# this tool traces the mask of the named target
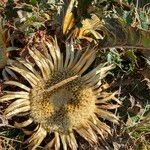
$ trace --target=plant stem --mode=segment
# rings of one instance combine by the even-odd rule
[[[7,55],[6,41],[5,38],[5,32],[0,25],[0,69],[4,67],[7,63],[8,58]]]

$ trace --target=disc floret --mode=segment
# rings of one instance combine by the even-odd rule
[[[80,126],[80,124],[86,122],[94,112],[95,106],[95,102],[96,98],[94,93],[93,93],[92,89],[83,85],[82,78],[78,77],[73,80],[60,86],[57,83],[58,87],[56,88],[55,88],[52,81],[51,82],[47,81],[49,82],[49,86],[47,84],[42,88],[38,90],[36,89],[31,90],[31,115],[35,121],[41,124],[48,132],[53,131],[59,131],[62,133],[67,132],[73,128]],[[53,86],[54,87],[51,91],[47,88]]]

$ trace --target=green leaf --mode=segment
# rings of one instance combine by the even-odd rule
[[[127,56],[132,62],[136,63],[137,62],[137,58],[136,55],[135,55],[133,50],[128,50],[126,54]]]
[[[133,123],[134,123],[138,122],[139,118],[137,115],[136,116],[132,116],[131,119]]]
[[[30,2],[32,5],[36,5],[38,3],[37,0],[30,0]]]

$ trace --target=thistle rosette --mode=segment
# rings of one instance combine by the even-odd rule
[[[19,91],[5,91],[3,96],[0,97],[0,103],[9,102],[11,103],[5,110],[4,114],[9,120],[15,116],[21,116],[27,119],[20,122],[15,121],[15,126],[22,129],[26,133],[31,136],[26,141],[28,144],[29,149],[34,149],[41,144],[48,134],[54,133],[53,139],[46,145],[46,148],[59,150],[62,142],[63,150],[66,150],[68,146],[73,150],[77,150],[78,146],[78,142],[76,141],[75,134],[77,133],[92,145],[98,144],[99,137],[104,140],[106,135],[111,134],[110,127],[103,122],[102,119],[103,118],[115,123],[118,123],[118,117],[108,110],[113,109],[119,106],[118,104],[109,103],[111,99],[119,103],[118,99],[115,97],[116,93],[108,93],[102,91],[102,79],[106,76],[108,72],[116,66],[112,65],[100,64],[98,66],[91,70],[91,66],[95,59],[96,51],[93,49],[87,48],[84,52],[74,49],[73,42],[66,43],[66,47],[65,54],[62,53],[55,38],[50,41],[44,41],[42,44],[42,52],[33,47],[28,50],[35,63],[34,65],[28,60],[19,57],[9,68],[13,71],[17,72],[27,80],[29,84],[25,84],[18,81],[8,81],[4,82],[9,86],[15,86],[19,88]],[[25,128],[33,124],[37,127],[32,131],[27,131]]]

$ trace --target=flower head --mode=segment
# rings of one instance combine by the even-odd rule
[[[80,24],[76,24],[76,20],[75,15],[73,11],[77,2],[78,1],[72,0],[69,3],[62,22],[63,34],[66,34],[66,36],[69,32],[72,38],[73,37],[77,39],[85,39],[90,42],[92,42],[94,40],[103,39],[104,37],[98,32],[102,30],[103,25],[103,21],[98,18],[99,17],[94,14],[90,14],[90,17],[86,18],[81,20]]]
[[[100,117],[116,123],[118,122],[118,118],[112,113],[106,110],[111,108],[116,105],[109,104],[110,100],[114,98],[116,93],[110,94],[105,92],[101,92],[102,79],[106,76],[108,71],[115,67],[112,65],[106,66],[103,64],[99,65],[91,71],[87,71],[95,59],[96,52],[92,49],[88,49],[84,52],[74,49],[72,42],[66,44],[66,51],[64,56],[60,50],[57,41],[58,40],[44,41],[43,44],[43,53],[42,53],[33,47],[29,51],[30,56],[32,57],[35,63],[35,66],[29,61],[19,58],[17,63],[12,64],[9,68],[21,75],[29,82],[30,86],[24,84],[17,81],[6,81],[5,84],[16,86],[23,90],[17,91],[6,91],[6,94],[0,98],[0,102],[13,101],[5,110],[4,114],[8,119],[18,115],[27,116],[25,121],[21,122],[15,122],[15,127],[22,128],[25,133],[29,133],[24,128],[32,124],[36,124],[37,126],[34,130],[29,132],[30,136],[26,142],[31,149],[35,149],[44,140],[48,133],[54,133],[54,137],[47,145],[48,148],[60,149],[62,141],[63,150],[66,150],[68,146],[73,150],[77,150],[78,145],[75,136],[76,132],[92,145],[98,143],[98,133],[102,139],[106,133],[110,133],[109,126],[102,122],[99,118]]]

